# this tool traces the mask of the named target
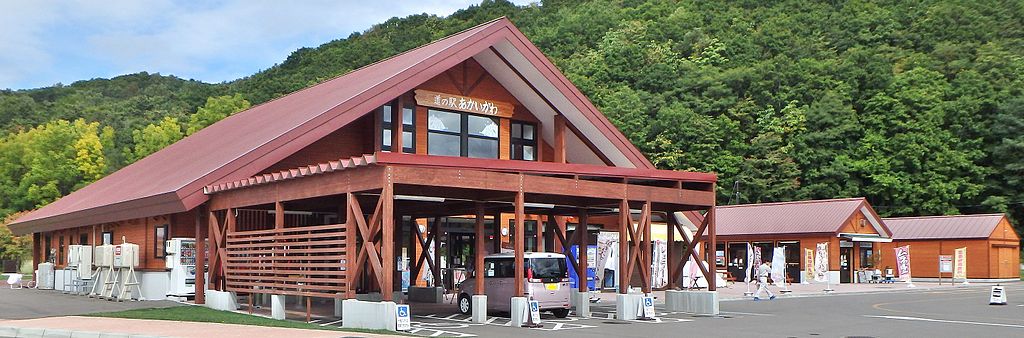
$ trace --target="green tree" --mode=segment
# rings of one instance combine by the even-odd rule
[[[134,141],[134,146],[130,152],[125,156],[132,162],[139,160],[167,146],[176,142],[184,137],[181,126],[176,118],[166,117],[156,124],[150,124],[140,130],[136,130],[131,133]]]

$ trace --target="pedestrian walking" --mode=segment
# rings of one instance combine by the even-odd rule
[[[760,296],[762,291],[767,292],[771,301],[776,298],[775,294],[768,289],[768,279],[771,273],[770,260],[764,260],[761,265],[757,269],[757,274],[758,288],[754,295],[754,301],[760,300]]]

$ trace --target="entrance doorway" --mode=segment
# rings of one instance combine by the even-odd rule
[[[840,283],[851,283],[852,279],[851,259],[852,257],[852,247],[840,247]]]

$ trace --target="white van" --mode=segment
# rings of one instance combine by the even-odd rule
[[[570,312],[570,295],[571,291],[568,275],[565,256],[561,254],[540,252],[526,252],[524,256],[526,270],[524,274],[524,289],[526,293],[525,297],[538,301],[541,311],[551,311],[557,318],[565,318]],[[475,277],[469,278],[461,283],[462,292],[459,296],[458,303],[460,312],[464,314],[471,314],[471,295],[475,294],[475,278],[484,276],[485,290],[488,310],[504,312],[509,312],[514,291],[514,278],[515,268],[513,252],[486,256],[484,260],[484,273],[477,272]]]

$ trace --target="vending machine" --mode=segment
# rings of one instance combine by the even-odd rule
[[[187,297],[194,296],[195,289],[196,267],[196,246],[194,238],[172,238],[166,242],[166,248],[167,256],[165,259],[165,265],[170,271],[169,275],[168,296]]]

